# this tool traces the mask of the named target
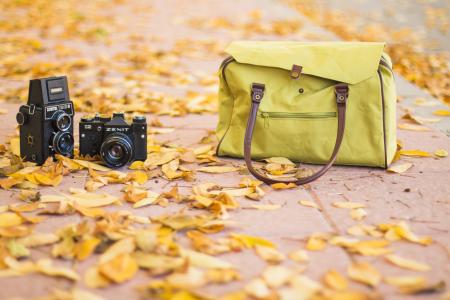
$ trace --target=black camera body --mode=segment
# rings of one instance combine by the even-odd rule
[[[80,148],[80,155],[84,156],[89,155],[91,156],[100,155],[103,160],[109,167],[118,168],[132,161],[139,160],[144,161],[147,157],[147,125],[145,116],[138,116],[133,118],[131,125],[126,122],[123,113],[114,113],[112,117],[104,117],[97,115],[93,118],[82,118],[79,124]]]
[[[74,141],[73,134],[73,126],[74,108],[69,96],[67,79],[64,75],[63,77],[53,77],[30,80],[28,102],[20,107],[16,117],[17,122],[20,126],[20,150],[22,159],[40,164],[44,163],[48,157],[59,154],[73,158]]]

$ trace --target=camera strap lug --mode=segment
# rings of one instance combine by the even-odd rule
[[[34,115],[36,108],[37,107],[33,104],[32,104],[28,106],[28,111],[29,115]]]

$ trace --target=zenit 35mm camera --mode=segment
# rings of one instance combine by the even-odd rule
[[[22,159],[40,164],[44,163],[48,157],[57,154],[73,157],[74,142],[73,133],[73,122],[74,112],[73,103],[70,101],[67,80],[65,76],[60,77],[53,77],[30,80],[28,102],[20,107],[16,117],[17,122],[20,126],[20,150]]]
[[[82,118],[79,124],[80,148],[80,155],[84,156],[87,155],[94,156],[99,154],[102,159],[109,167],[118,168],[132,161],[139,160],[144,161],[147,157],[147,125],[145,116],[138,116],[134,117],[131,125],[126,122],[123,113],[114,113],[112,117],[104,117],[97,115],[93,118]]]

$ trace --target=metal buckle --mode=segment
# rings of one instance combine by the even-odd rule
[[[36,107],[34,104],[32,104],[28,106],[28,111],[29,115],[34,115]]]
[[[259,103],[260,103],[264,95],[265,86],[264,84],[256,83],[252,83],[251,90],[251,92],[252,102]]]
[[[298,65],[293,64],[291,71],[291,78],[294,79],[298,79],[300,77],[302,70],[303,67]]]
[[[339,104],[345,104],[348,97],[348,95],[349,89],[347,84],[341,83],[336,85],[335,86],[336,102]]]

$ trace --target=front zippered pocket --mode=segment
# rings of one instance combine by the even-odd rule
[[[337,116],[336,112],[309,112],[305,113],[299,112],[269,112],[259,111],[258,116],[264,120],[264,127],[268,128],[270,119],[316,119],[333,118]]]

